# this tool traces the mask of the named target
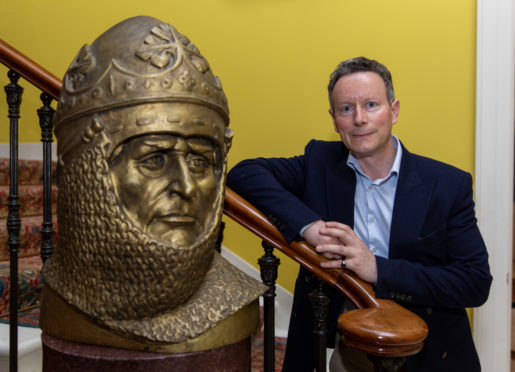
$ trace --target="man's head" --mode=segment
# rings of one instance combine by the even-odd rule
[[[389,103],[393,103],[395,99],[394,89],[390,72],[384,65],[374,60],[371,60],[365,57],[357,57],[343,61],[339,64],[336,69],[332,72],[328,86],[328,92],[331,111],[334,111],[334,106],[332,94],[336,82],[343,76],[357,72],[373,72],[379,75],[384,82]]]
[[[372,160],[372,164],[387,163],[392,162],[395,155],[391,137],[392,133],[392,126],[396,123],[400,106],[399,101],[394,99],[393,88],[389,71],[378,62],[359,57],[342,62],[331,75],[329,86],[329,94],[331,106],[330,113],[336,131],[349,151],[360,160],[365,159]]]

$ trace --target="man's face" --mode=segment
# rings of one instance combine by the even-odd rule
[[[332,94],[334,106],[334,111],[330,110],[336,132],[338,132],[343,142],[356,158],[361,159],[368,158],[373,160],[389,155],[389,151],[393,151],[391,135],[392,131],[392,126],[397,120],[399,109],[399,101],[395,101],[391,104],[388,102],[385,85],[381,77],[373,72],[358,72],[342,76],[335,84]]]
[[[190,246],[204,233],[213,217],[212,212],[219,188],[222,169],[222,155],[219,145],[212,139],[223,138],[224,125],[219,115],[214,111],[205,107],[192,104],[162,104],[157,107],[153,106],[147,116],[166,124],[166,133],[140,135],[128,140],[116,150],[110,162],[112,178],[120,201],[132,221],[148,234],[177,246]],[[145,121],[146,111],[139,115],[138,120]]]

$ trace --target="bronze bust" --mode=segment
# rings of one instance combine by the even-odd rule
[[[195,46],[172,26],[150,17],[134,17],[121,22],[104,33],[91,45],[84,45],[66,72],[55,118],[55,131],[58,142],[58,207],[59,237],[54,255],[45,265],[43,273],[46,285],[41,314],[41,327],[45,333],[67,340],[136,349],[170,352],[196,351],[221,346],[220,333],[225,334],[223,344],[242,340],[256,328],[259,315],[256,300],[265,287],[233,267],[215,251],[221,220],[226,172],[227,155],[232,139],[227,102],[221,84]],[[74,323],[66,325],[66,318]]]

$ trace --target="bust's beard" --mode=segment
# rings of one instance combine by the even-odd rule
[[[212,209],[212,219],[205,231],[192,246],[175,246],[153,238],[132,223],[121,208],[109,176],[109,167],[102,147],[98,146],[84,151],[58,172],[58,210],[59,230],[57,247],[54,254],[44,266],[44,281],[69,303],[100,322],[136,319],[152,316],[174,308],[188,300],[203,282],[212,261],[221,218],[223,198],[223,178],[219,184],[218,194]]]

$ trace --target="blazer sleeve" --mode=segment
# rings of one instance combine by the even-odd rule
[[[287,241],[291,241],[298,237],[301,228],[321,218],[321,217],[301,200],[305,190],[305,174],[306,160],[313,146],[314,141],[310,141],[306,147],[304,155],[290,158],[261,158],[246,160],[239,163],[228,173],[227,185],[255,206],[267,216],[279,230]]]
[[[418,305],[434,307],[451,308],[476,307],[481,305],[487,300],[492,279],[489,268],[487,251],[477,225],[472,196],[472,177],[465,173],[455,190],[445,190],[435,194],[430,213],[440,213],[440,201],[451,195],[455,199],[446,213],[447,217],[439,216],[443,226],[430,234],[419,238],[415,244],[408,248],[414,252],[415,258],[408,260],[399,258],[389,259],[377,257],[378,278],[376,286],[376,295],[381,298],[389,298],[408,305]]]

